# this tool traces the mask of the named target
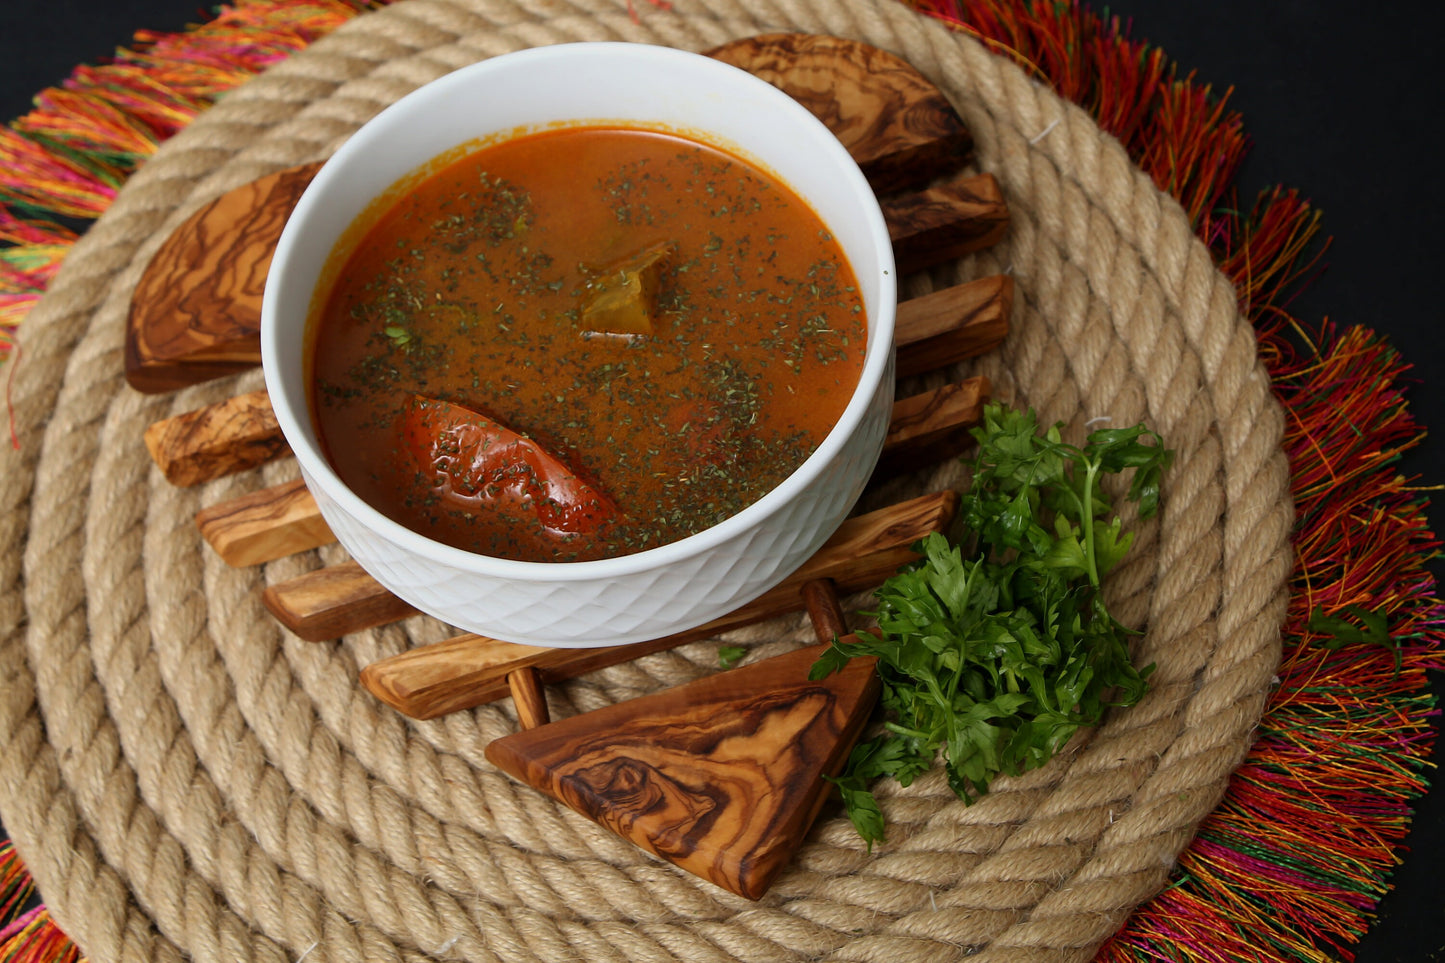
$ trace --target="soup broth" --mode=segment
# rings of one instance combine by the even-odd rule
[[[813,452],[845,408],[861,372],[867,327],[857,283],[839,245],[809,206],[773,177],[721,150],[670,133],[607,127],[550,130],[489,145],[433,173],[380,215],[351,252],[312,325],[312,412],[325,452],[342,480],[376,509],[421,534],[475,553],[534,561],[582,560],[633,553],[692,535],[743,509],[781,482]]]

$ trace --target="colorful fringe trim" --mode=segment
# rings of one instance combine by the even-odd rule
[[[219,9],[211,21],[177,34],[136,33],[134,47],[118,51],[112,63],[77,68],[62,86],[39,93],[31,112],[0,131],[0,245],[0,298],[0,357],[8,349],[14,328],[36,303],[76,236],[54,218],[94,219],[104,211],[127,176],[164,141],[223,93],[308,44],[372,4],[366,0],[243,0]]]
[[[44,906],[30,906],[35,885],[8,841],[0,844],[0,926],[0,959],[8,963],[74,963],[81,958],[78,948],[70,942],[50,918]]]
[[[1295,539],[1298,555],[1279,680],[1248,758],[1180,861],[1173,886],[1143,906],[1099,953],[1104,963],[1174,959],[1313,963],[1352,958],[1410,827],[1411,804],[1426,789],[1435,705],[1425,673],[1445,668],[1445,612],[1427,565],[1440,549],[1425,521],[1425,498],[1397,470],[1398,461],[1424,434],[1407,410],[1403,382],[1409,368],[1380,336],[1361,326],[1309,330],[1288,315],[1288,300],[1325,252],[1320,213],[1294,192],[1276,188],[1242,214],[1231,185],[1248,145],[1241,118],[1222,95],[1178,72],[1162,51],[1130,38],[1127,25],[1065,0],[902,0],[978,38],[1090,111],[1159,185],[1179,200],[1237,288],[1290,421],[1286,440],[1299,519]],[[0,131],[0,249],[0,348],[45,288],[76,235],[55,218],[96,218],[134,167],[217,96],[380,0],[237,0],[205,24],[176,35],[142,34],[109,65],[79,68],[63,88],[41,93],[31,114]],[[8,843],[0,852],[0,963],[76,960],[80,956],[39,907],[24,910],[33,885]],[[1311,627],[1316,612],[1329,616],[1364,612],[1388,622],[1390,646],[1329,647],[1329,635]]]

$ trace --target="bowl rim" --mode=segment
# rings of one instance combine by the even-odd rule
[[[368,532],[405,551],[452,569],[499,579],[538,582],[584,582],[652,571],[697,557],[748,533],[803,494],[856,433],[891,365],[897,298],[896,265],[888,229],[874,192],[851,154],[820,120],[790,96],[747,71],[701,54],[661,45],[615,41],[585,41],[528,48],[495,56],[451,71],[400,98],[358,128],[322,165],[292,210],[275,249],[263,296],[261,332],[263,372],[275,415],[309,486],[318,485],[324,494],[317,504],[330,500]],[[275,301],[302,224],[347,168],[399,116],[430,99],[444,96],[453,88],[480,83],[491,74],[535,64],[542,70],[550,63],[580,56],[629,57],[713,73],[727,83],[752,86],[812,137],[823,151],[833,153],[849,192],[855,195],[879,264],[877,317],[868,316],[868,344],[859,380],[842,414],[815,450],[785,479],[737,513],[692,535],[639,552],[584,561],[534,561],[483,555],[440,542],[400,524],[365,501],[339,477],[318,447],[310,444],[310,431],[288,401],[275,361],[283,350],[279,340]],[[797,192],[797,188],[744,148],[719,135],[712,143],[743,157]],[[687,132],[707,141],[705,123],[690,125]],[[364,209],[370,197],[357,206],[353,219]],[[579,124],[605,119],[578,117]],[[490,135],[470,135],[459,144]]]

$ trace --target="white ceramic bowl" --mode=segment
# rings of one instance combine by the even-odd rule
[[[575,647],[611,645],[662,637],[709,621],[763,593],[803,563],[845,519],[877,461],[887,427],[894,390],[893,338],[896,291],[892,250],[880,208],[856,164],[826,127],[789,97],[745,72],[706,57],[663,47],[621,43],[581,43],[541,47],[497,57],[448,74],[400,100],[362,127],[321,169],[288,219],[269,270],[262,311],[262,348],[266,385],[278,420],[327,523],[357,562],[387,588],[421,610],[461,629],[522,644]],[[809,202],[839,240],[859,281],[868,321],[868,340],[861,381],[835,428],[795,474],[751,506],[701,533],[651,550],[614,559],[550,564],[484,557],[439,543],[403,527],[371,507],[345,486],[323,457],[308,409],[303,348],[312,298],[336,241],[370,202],[430,160],[467,142],[545,127],[610,121],[674,131],[727,149],[769,169]]]

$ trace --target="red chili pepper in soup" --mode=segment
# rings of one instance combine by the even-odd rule
[[[617,508],[609,497],[580,477],[534,441],[504,427],[483,414],[456,404],[417,396],[407,410],[403,435],[419,475],[430,479],[431,490],[441,506],[473,514],[504,513],[534,517],[544,529],[562,536],[592,533],[618,516]]]
[[[594,127],[549,131],[492,144],[442,168],[403,193],[360,234],[313,324],[313,414],[327,455],[343,480],[377,509],[422,534],[474,552],[542,562],[624,555],[689,536],[741,510],[781,482],[813,452],[846,406],[861,372],[867,329],[856,280],[836,240],[804,201],[769,174],[719,149],[655,131]],[[501,432],[520,440],[502,443],[510,464],[462,454],[463,441]],[[501,472],[515,497],[483,497],[485,472]],[[458,444],[457,454],[437,454],[443,436]]]

